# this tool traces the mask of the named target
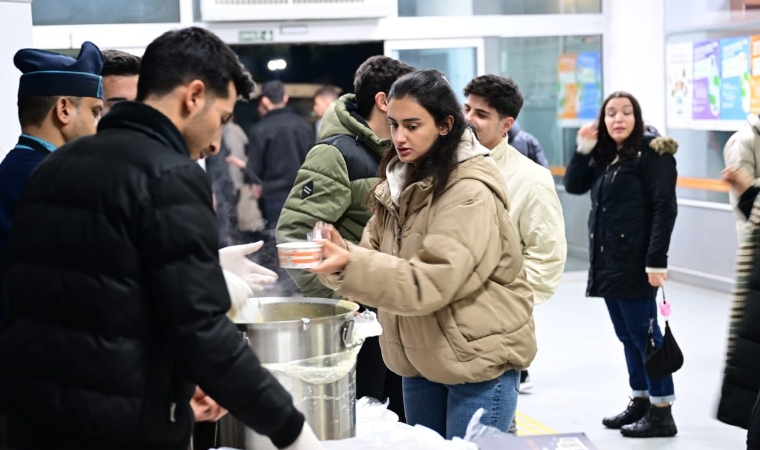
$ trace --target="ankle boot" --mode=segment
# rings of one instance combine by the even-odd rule
[[[616,429],[620,429],[625,425],[632,424],[643,418],[647,413],[650,407],[650,401],[648,397],[638,397],[636,398],[632,398],[628,406],[625,411],[615,416],[604,418],[602,422],[607,428]]]
[[[652,406],[647,414],[640,420],[635,423],[628,425],[622,427],[621,432],[623,436],[636,438],[657,437],[671,437],[677,435],[677,430],[676,425],[672,416],[671,406],[663,407],[658,407]]]

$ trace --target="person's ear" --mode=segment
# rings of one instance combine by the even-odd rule
[[[273,108],[273,104],[271,100],[267,97],[261,97],[260,102],[264,109],[268,112],[272,110]]]
[[[454,119],[452,116],[448,116],[448,117],[444,119],[438,127],[439,133],[439,135],[444,136],[448,134],[451,130],[454,124]]]
[[[512,127],[514,125],[515,119],[512,117],[507,117],[503,119],[502,119],[500,123],[500,135],[505,136]]]
[[[183,97],[183,105],[188,114],[191,115],[198,111],[202,110],[205,106],[206,100],[206,96],[205,83],[200,80],[192,80],[186,87]]]
[[[375,106],[381,111],[386,114],[387,114],[388,110],[388,100],[386,94],[383,92],[378,92],[375,96]]]
[[[289,101],[289,96],[286,94],[284,94],[282,100],[282,104],[287,104]]]
[[[56,101],[53,108],[53,112],[57,120],[64,126],[72,123],[75,118],[76,114],[76,106],[69,97],[61,96]]]

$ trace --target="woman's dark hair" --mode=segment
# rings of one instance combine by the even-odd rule
[[[633,158],[638,154],[639,146],[644,135],[645,127],[640,104],[632,94],[622,91],[618,91],[609,95],[603,103],[599,114],[597,127],[598,131],[598,142],[592,153],[592,158],[595,164],[599,166],[606,166],[610,164],[618,157],[623,161]],[[605,121],[606,114],[605,111],[609,101],[617,98],[627,98],[631,103],[633,107],[634,117],[635,121],[633,129],[630,135],[623,143],[618,151],[618,145],[609,134]]]
[[[463,134],[467,126],[459,99],[442,73],[437,70],[424,70],[405,75],[397,80],[392,86],[387,100],[407,98],[413,100],[425,109],[433,118],[436,125],[441,125],[450,117],[454,118],[451,130],[446,135],[439,135],[432,147],[413,167],[406,182],[406,186],[429,177],[433,178],[433,195],[438,197],[445,189],[450,176],[457,164],[457,150]],[[387,179],[386,170],[392,159],[397,155],[392,146],[382,158],[379,167],[379,177],[383,180]],[[375,197],[371,196],[370,201]]]

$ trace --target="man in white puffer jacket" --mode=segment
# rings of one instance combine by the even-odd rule
[[[474,79],[463,89],[466,100],[464,106],[465,117],[475,129],[481,144],[491,150],[491,155],[499,167],[505,179],[510,203],[510,217],[516,228],[522,244],[524,264],[529,284],[533,290],[535,304],[540,304],[551,298],[559,285],[564,269],[567,250],[563,213],[556,191],[554,181],[550,171],[530,160],[509,144],[507,135],[522,107],[523,97],[513,80],[495,75],[484,75]],[[521,392],[532,387],[527,371],[523,371],[521,379]]]
[[[738,169],[746,170],[755,180],[755,186],[760,186],[760,143],[760,116],[752,114],[747,117],[747,121],[740,130],[733,134],[724,147],[723,153],[726,166],[732,166]],[[731,190],[729,193],[730,201],[734,211],[737,222],[737,232],[740,243],[743,236],[746,219],[742,212],[737,208],[738,196]]]

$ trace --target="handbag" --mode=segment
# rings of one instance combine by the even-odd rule
[[[669,325],[670,309],[670,305],[666,300],[664,288],[662,288],[663,302],[662,308],[665,319],[665,330],[661,345],[657,349],[653,335],[654,321],[657,320],[656,311],[650,319],[650,324],[648,332],[649,336],[645,354],[645,370],[648,376],[652,378],[660,378],[671,374],[679,370],[683,365],[684,359],[683,354],[674,337],[671,329]]]

